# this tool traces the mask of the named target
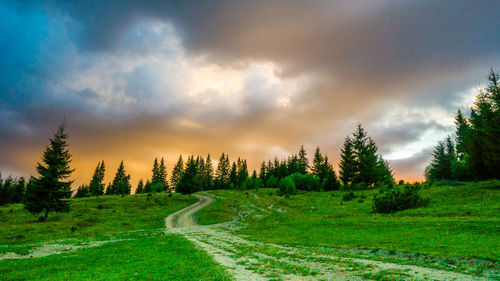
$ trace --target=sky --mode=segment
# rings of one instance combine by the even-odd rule
[[[225,151],[233,161],[239,156],[247,159],[250,168],[257,168],[262,160],[287,157],[304,145],[310,157],[318,145],[337,168],[341,144],[360,122],[378,144],[380,153],[389,161],[397,179],[420,180],[436,143],[454,132],[453,118],[458,109],[468,110],[491,68],[500,69],[500,1],[406,1],[365,0],[333,1],[208,1],[110,0],[106,1],[0,0],[0,55],[0,171],[2,175],[25,176],[32,175],[45,147],[61,121],[66,120],[75,183],[88,182],[98,161],[104,160],[107,168],[106,180],[110,181],[122,159],[133,183],[150,177],[153,159],[164,156],[169,172],[179,156],[211,154],[215,160]]]

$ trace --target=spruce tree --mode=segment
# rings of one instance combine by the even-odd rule
[[[111,187],[112,193],[115,194],[130,194],[131,192],[130,175],[126,175],[126,174],[123,161],[122,160],[113,180]]]
[[[237,168],[237,176],[238,186],[244,183],[245,181],[249,176],[247,164],[247,161],[244,159],[239,161],[239,164]]]
[[[187,158],[186,167],[178,184],[176,191],[182,194],[187,194],[191,195],[191,194],[200,190],[200,182],[198,182],[197,177],[198,170],[197,164],[193,156]]]
[[[311,170],[312,174],[313,174],[319,177],[322,173],[322,171],[324,163],[324,156],[322,155],[320,150],[319,147],[317,147],[314,154],[312,164]]]
[[[163,186],[163,190],[166,191],[169,189],[169,186],[167,178],[167,171],[166,166],[164,160],[164,158],[161,158],[160,163],[158,169],[158,177],[159,183]]]
[[[142,179],[140,179],[138,183],[138,185],[136,189],[135,194],[139,194],[144,193],[144,184]]]
[[[216,172],[216,184],[215,188],[220,189],[228,189],[230,185],[230,175],[229,177],[230,169],[230,164],[228,156],[223,153],[222,154],[219,161]]]
[[[351,140],[348,135],[345,139],[343,146],[341,150],[341,157],[339,165],[339,169],[340,179],[344,185],[351,185],[356,175],[356,171],[357,167],[356,158],[355,154],[354,147],[352,140]]]
[[[44,213],[40,218],[41,221],[45,221],[50,211],[61,212],[69,212],[69,203],[63,198],[67,198],[72,181],[68,180],[71,174],[74,170],[70,168],[71,155],[67,149],[68,144],[66,140],[67,136],[64,122],[58,128],[56,133],[50,141],[50,145],[46,149],[42,157],[42,163],[38,163],[36,169],[39,175],[32,183],[26,191],[25,205],[25,209],[34,214]]]
[[[229,179],[231,188],[237,188],[239,184],[239,181],[237,171],[237,166],[235,162],[233,162],[229,175]]]
[[[266,163],[264,160],[261,164],[259,173],[259,177],[264,185],[267,180],[267,172]]]
[[[204,178],[203,184],[204,188],[209,190],[213,188],[213,181],[214,173],[213,166],[210,154],[208,154],[206,159],[205,164],[203,168],[203,180]]]
[[[177,187],[178,183],[180,180],[181,179],[184,168],[184,165],[182,155],[180,155],[178,160],[172,171],[171,177],[170,179],[172,188],[175,190]]]
[[[304,174],[306,174],[309,167],[308,159],[307,158],[307,154],[305,150],[303,145],[301,145],[298,156],[298,160],[299,164],[297,173],[298,172]]]
[[[105,187],[103,182],[105,174],[105,168],[104,161],[98,163],[88,187],[90,195],[96,196],[103,195],[104,193],[104,189]]]
[[[154,184],[161,183],[160,176],[159,165],[157,157],[156,159],[155,157],[152,170],[152,174],[151,183]]]

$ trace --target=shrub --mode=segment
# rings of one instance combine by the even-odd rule
[[[287,196],[291,195],[296,194],[296,187],[294,182],[290,176],[285,178],[284,178],[280,181],[279,186],[279,195],[283,195]]]
[[[151,185],[151,192],[156,193],[163,192],[164,190],[164,188],[162,184],[160,183],[156,183]]]
[[[400,179],[402,180],[399,180],[398,185],[404,185],[405,184],[404,180]]]
[[[342,198],[343,201],[350,201],[356,198],[357,196],[351,191],[350,191],[346,193],[345,192]]]
[[[321,189],[321,183],[319,177],[316,176],[312,174],[306,174],[306,175],[299,173],[295,173],[289,176],[293,181],[295,185],[297,190],[318,191]]]
[[[374,195],[373,200],[373,204],[372,206],[374,211],[380,213],[390,213],[412,208],[428,205],[428,200],[421,197],[419,193],[420,189],[420,185],[411,185],[406,187],[402,192],[399,188],[387,189],[382,189],[379,193]]]
[[[266,185],[266,187],[269,188],[274,188],[278,187],[278,179],[276,177],[272,176],[267,180]]]

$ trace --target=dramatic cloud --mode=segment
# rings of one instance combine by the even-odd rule
[[[77,182],[86,181],[97,162],[105,159],[111,172],[122,158],[135,181],[148,176],[152,159],[164,156],[171,168],[179,154],[211,154],[216,159],[222,151],[247,158],[255,168],[261,160],[294,152],[303,143],[311,154],[317,144],[336,162],[343,139],[360,121],[378,143],[381,151],[392,164],[398,178],[420,179],[432,148],[440,139],[453,132],[453,115],[457,108],[467,108],[490,67],[500,64],[499,1],[173,1],[106,1],[98,4],[94,1],[2,1],[0,9],[3,62],[0,66],[0,172],[29,175],[59,121],[67,118]]]

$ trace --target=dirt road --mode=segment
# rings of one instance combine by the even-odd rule
[[[203,226],[197,225],[193,215],[198,211],[214,202],[213,198],[201,195],[194,195],[200,198],[198,202],[169,216],[165,220],[166,228],[164,233],[179,233],[212,256],[220,264],[237,280],[377,280],[385,279],[394,280],[495,280],[495,276],[490,277],[470,275],[408,263],[404,264],[382,260],[373,260],[367,257],[348,257],[339,252],[335,248],[279,245],[248,240],[236,234],[235,230],[245,225],[236,221],[215,225]]]

